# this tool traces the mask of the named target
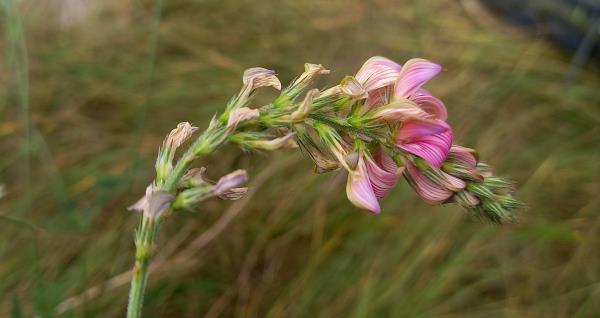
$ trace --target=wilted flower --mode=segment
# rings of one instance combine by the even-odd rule
[[[330,73],[330,71],[326,69],[323,65],[317,64],[305,63],[305,70],[292,84],[292,86],[300,86],[303,88],[314,79],[315,76],[320,75],[325,75]]]
[[[157,173],[157,181],[160,182],[164,181],[172,169],[172,162],[177,148],[187,140],[197,129],[197,127],[193,127],[189,122],[183,122],[178,124],[176,128],[171,131],[164,141],[162,146],[159,150],[159,152],[155,166]]]
[[[266,150],[271,151],[279,149],[284,149],[297,148],[298,146],[294,140],[295,133],[290,132],[285,135],[284,136],[268,140],[251,140],[245,141],[245,145],[250,148]]]
[[[351,97],[357,98],[359,99],[363,98],[367,96],[367,92],[363,86],[357,81],[357,79],[351,76],[347,76],[341,81],[340,88],[342,93]]]
[[[281,83],[277,77],[275,71],[259,67],[255,67],[246,70],[243,75],[243,83],[248,91],[252,91],[253,90],[260,87],[272,87],[278,90],[281,90]]]
[[[246,171],[241,169],[232,172],[220,178],[218,182],[213,186],[212,193],[217,196],[229,195],[230,192],[235,189],[244,184],[248,181],[248,176]]]
[[[127,209],[133,211],[142,212],[145,218],[156,220],[160,218],[168,209],[174,197],[172,194],[159,190],[155,189],[154,185],[149,185],[146,189],[145,195]]]
[[[207,179],[205,175],[206,171],[206,167],[202,167],[198,168],[193,168],[187,171],[183,176],[180,183],[180,187],[184,188],[188,188],[208,185],[212,183]]]
[[[229,118],[227,122],[227,129],[232,131],[236,129],[236,128],[239,123],[257,118],[261,115],[258,109],[251,109],[247,107],[240,107],[242,108],[237,108],[231,111]]]
[[[245,170],[237,170],[226,175],[221,178],[215,183],[207,179],[204,175],[205,168],[193,169],[184,176],[182,182],[182,186],[186,187],[175,198],[172,205],[174,209],[191,210],[200,202],[209,198],[217,196],[222,199],[231,200],[237,200],[244,196],[248,189],[240,186],[247,182],[248,177]]]

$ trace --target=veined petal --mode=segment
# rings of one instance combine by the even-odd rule
[[[259,87],[263,87],[268,86],[276,88],[277,90],[281,90],[281,84],[279,80],[275,75],[275,71],[259,67],[255,67],[245,70],[243,77],[243,84],[250,88],[248,89],[251,91]]]
[[[388,104],[390,99],[390,87],[383,87],[381,88],[369,91],[368,94],[367,98],[364,105],[367,111],[368,110],[377,106]]]
[[[251,120],[260,117],[260,112],[256,109],[251,109],[247,107],[235,108],[229,115],[229,118],[227,124],[227,129],[235,130],[237,126],[240,122]]]
[[[409,119],[425,119],[431,116],[423,110],[413,102],[407,99],[400,99],[402,100],[397,100],[387,105],[379,107],[375,110],[374,115],[375,117],[388,122],[398,122],[405,121]]]
[[[399,129],[396,138],[396,145],[400,148],[422,158],[435,168],[439,168],[445,160],[452,145],[453,133],[449,125],[438,119],[430,121],[415,120],[407,122]]]
[[[357,80],[357,79],[351,76],[346,76],[342,81],[340,85],[341,89],[342,92],[347,95],[356,98],[363,98],[367,96],[367,92],[363,86]]]
[[[397,141],[409,142],[415,140],[419,140],[424,137],[427,136],[440,134],[445,132],[449,129],[449,125],[442,121],[438,120],[412,120],[404,123],[398,131],[396,137]]]
[[[466,182],[459,178],[449,174],[441,170],[430,168],[429,168],[422,173],[429,179],[435,183],[444,187],[449,190],[454,191],[452,192],[457,192],[463,189],[467,186]]]
[[[463,147],[459,145],[452,145],[448,154],[448,161],[458,163],[465,166],[473,169],[477,166],[478,160],[477,153],[474,149]]]
[[[155,220],[161,217],[161,216],[169,207],[174,198],[172,194],[162,191],[154,189],[153,185],[149,185],[146,189],[145,195],[134,204],[128,207],[128,210],[131,210],[143,213],[144,217],[150,218]]]
[[[406,170],[404,174],[405,177],[411,186],[420,197],[430,204],[441,204],[450,198],[454,193],[443,186],[432,181],[422,174],[420,170],[411,163],[407,162]]]
[[[404,169],[404,167],[398,167],[398,166],[394,160],[386,153],[382,150],[380,149],[374,153],[374,157],[375,161],[381,168],[390,173],[394,173],[399,176],[401,175]]]
[[[356,78],[367,91],[371,91],[380,88],[391,85],[397,80],[402,66],[384,57],[375,56],[367,60],[356,74]]]
[[[173,152],[177,148],[191,136],[198,128],[191,126],[191,124],[187,122],[183,122],[178,124],[176,128],[171,131],[165,141],[165,145],[169,145],[173,148],[172,150]]]
[[[172,170],[172,164],[177,148],[187,140],[198,129],[187,122],[183,122],[178,124],[176,128],[172,130],[163,142],[162,148],[160,147],[155,166],[157,174],[157,180],[159,183],[164,181]]]
[[[370,183],[377,198],[381,198],[387,195],[399,179],[399,175],[397,172],[397,167],[390,171],[381,166],[377,161],[367,157],[366,160],[366,165],[369,176]],[[381,156],[386,156],[389,158],[384,152]],[[389,166],[385,168],[390,168]]]
[[[227,194],[230,190],[235,189],[239,187],[248,181],[248,176],[246,171],[241,169],[232,172],[220,178],[217,183],[213,186],[212,192],[214,195],[219,196]]]
[[[359,159],[355,170],[349,173],[347,183],[346,190],[349,201],[358,207],[370,211],[374,213],[379,214],[381,210],[380,206],[370,181],[369,176],[363,154],[359,158]]]
[[[394,97],[397,98],[409,98],[425,83],[438,74],[441,70],[441,66],[424,59],[411,59],[403,66],[395,86]]]
[[[446,121],[448,116],[446,107],[442,101],[430,94],[427,90],[423,89],[419,89],[415,94],[411,96],[411,99],[425,111],[430,114],[435,116],[435,118],[440,119]]]

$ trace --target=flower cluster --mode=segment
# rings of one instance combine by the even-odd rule
[[[346,191],[348,198],[357,207],[376,213],[381,211],[379,200],[387,195],[403,176],[419,196],[427,202],[433,204],[456,202],[478,216],[483,216],[496,222],[513,220],[512,212],[522,204],[512,196],[513,185],[504,179],[493,175],[488,166],[480,161],[475,151],[455,144],[452,128],[446,121],[448,114],[444,103],[421,87],[441,71],[441,66],[423,59],[412,59],[401,65],[383,57],[372,57],[364,63],[355,75],[345,77],[339,85],[324,90],[310,89],[316,76],[330,73],[322,65],[306,64],[305,71],[284,89],[274,71],[262,68],[251,68],[244,73],[242,90],[230,100],[223,114],[214,117],[206,131],[197,138],[174,166],[173,161],[177,148],[192,136],[197,129],[188,123],[182,123],[167,136],[160,150],[156,164],[157,178],[148,188],[146,195],[131,208],[143,212],[146,216],[157,219],[168,212],[183,209],[191,209],[201,201],[212,196],[235,200],[245,194],[245,188],[239,188],[247,179],[246,172],[238,170],[214,183],[204,177],[205,170],[190,168],[191,162],[201,156],[215,151],[226,142],[237,144],[245,149],[270,151],[283,148],[300,148],[315,164],[317,173],[342,169],[348,172]],[[282,92],[273,102],[261,107],[250,107],[255,90],[262,87],[271,87]]]
[[[180,124],[168,134],[159,150],[155,166],[156,178],[146,189],[146,194],[129,208],[141,212],[141,221],[135,236],[136,253],[129,298],[128,317],[139,317],[154,240],[160,224],[165,217],[180,210],[193,210],[202,201],[212,197],[235,200],[241,198],[246,192],[244,185],[248,178],[246,171],[238,170],[227,174],[215,182],[206,177],[206,169],[191,167],[194,160],[214,152],[225,143],[234,143],[247,150],[266,151],[288,148],[298,148],[313,161],[319,173],[344,169],[348,174],[346,190],[348,199],[357,207],[376,213],[381,211],[379,200],[387,195],[403,175],[421,199],[432,204],[456,202],[476,216],[484,217],[498,223],[514,220],[513,211],[523,205],[511,195],[514,191],[512,183],[494,175],[486,164],[482,163],[474,150],[454,144],[453,132],[447,121],[447,111],[443,102],[421,87],[441,71],[440,66],[424,59],[411,59],[402,66],[384,57],[374,57],[367,60],[355,75],[345,77],[339,85],[323,90],[310,88],[317,76],[330,73],[322,65],[306,64],[304,72],[284,89],[274,71],[263,68],[252,68],[245,71],[242,80],[242,89],[228,103],[223,113],[213,118],[206,130],[195,139],[174,164],[177,149],[190,140],[198,129],[186,122]],[[256,90],[263,87],[270,87],[281,91],[280,95],[267,105],[251,107],[252,98]]]

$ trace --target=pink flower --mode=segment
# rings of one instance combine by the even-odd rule
[[[349,171],[346,189],[348,200],[356,206],[363,209],[368,210],[374,213],[379,214],[381,210],[378,200],[370,180],[367,165],[364,158],[365,156],[362,152],[359,156],[358,161],[354,170]]]
[[[389,100],[389,89],[398,79],[402,66],[391,60],[384,57],[374,56],[365,62],[357,73],[355,77],[357,81],[367,93],[367,98],[364,106],[369,109],[375,106],[386,104]]]
[[[398,147],[404,150],[420,157],[427,161],[432,167],[439,168],[445,160],[452,145],[453,133],[449,125],[444,121],[437,119],[431,120],[412,120],[404,122],[397,132],[395,142]]]
[[[399,99],[403,98],[410,99],[421,87],[421,86],[434,77],[441,71],[441,67],[439,65],[423,59],[411,59],[403,66],[401,70],[394,88],[394,99]]]
[[[406,168],[407,173],[404,174],[408,182],[415,191],[422,199],[431,204],[440,204],[451,198],[454,192],[448,189],[442,185],[435,182],[426,177],[421,171],[410,162],[407,162]]]
[[[384,152],[379,150],[372,159],[368,157],[366,159],[366,165],[371,185],[377,198],[381,198],[385,197],[397,182],[401,174],[401,171],[391,157]]]
[[[423,119],[432,118],[432,116],[418,105],[411,101],[406,99],[397,100],[385,105],[376,108],[372,111],[373,117],[388,122],[392,123],[401,122],[411,119]]]
[[[367,60],[356,74],[355,78],[363,87],[368,92],[394,84],[398,78],[402,67],[393,61],[383,57],[375,56]]]
[[[421,88],[416,93],[412,95],[411,100],[415,102],[421,109],[428,113],[432,115],[436,118],[441,120],[446,121],[448,116],[446,107],[442,101],[432,95],[426,90]]]
[[[477,166],[478,160],[476,151],[474,149],[468,148],[458,145],[452,145],[452,146],[448,154],[448,160],[457,163],[461,164],[466,167],[475,169],[474,168]]]

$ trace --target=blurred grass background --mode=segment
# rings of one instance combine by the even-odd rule
[[[380,54],[401,62],[413,57],[424,57],[444,65],[444,71],[426,87],[446,102],[458,143],[475,148],[501,174],[518,181],[521,199],[530,207],[520,213],[519,225],[497,226],[469,219],[458,207],[428,207],[403,183],[383,203],[384,212],[378,217],[357,211],[346,199],[344,174],[315,175],[309,162],[294,150],[273,155],[245,154],[232,146],[201,162],[215,177],[238,166],[249,170],[252,189],[246,199],[233,203],[211,200],[200,211],[170,218],[160,235],[145,306],[145,317],[598,317],[600,310],[600,235],[599,200],[600,82],[597,65],[585,65],[567,85],[564,80],[572,57],[539,36],[533,37],[501,22],[476,1],[398,1],[388,0],[292,1],[211,0],[99,1],[26,1],[2,0],[0,83],[0,184],[5,185],[0,203],[0,317],[123,317],[128,287],[127,273],[133,262],[133,230],[138,219],[124,209],[137,199],[152,179],[154,156],[163,136],[180,121],[189,121],[202,128],[240,87],[242,70],[255,65],[275,69],[285,83],[301,72],[304,62],[321,63],[334,71],[323,83],[334,84],[347,74],[353,74],[367,57]]]

